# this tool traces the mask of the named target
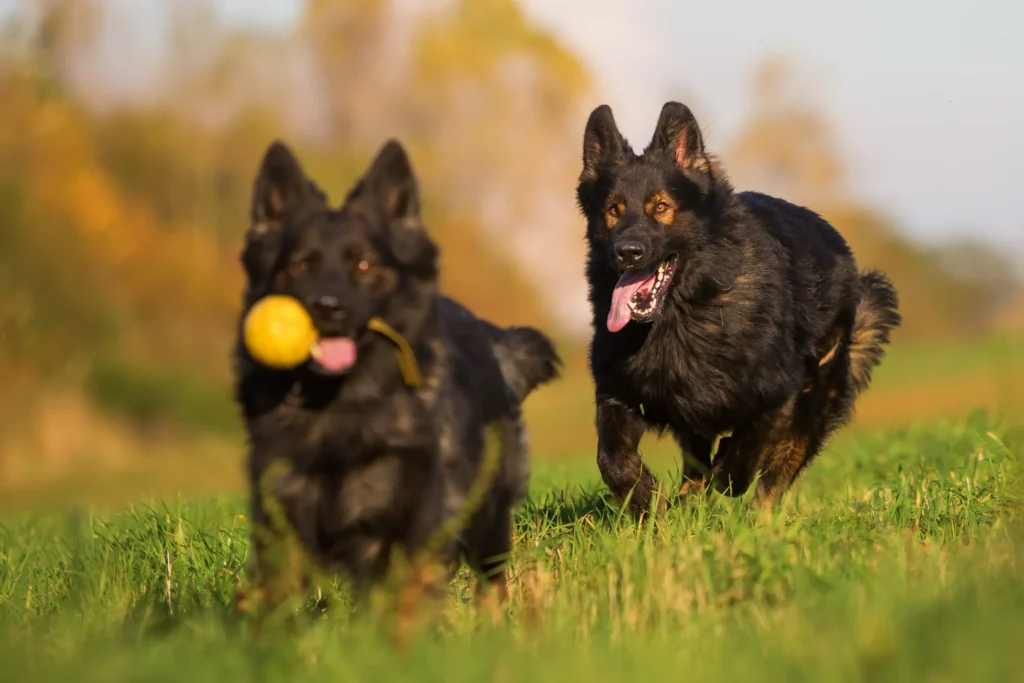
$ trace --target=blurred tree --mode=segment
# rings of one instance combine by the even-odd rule
[[[815,203],[832,202],[841,191],[844,173],[832,126],[821,112],[813,94],[817,90],[810,76],[785,57],[769,57],[755,71],[752,90],[751,115],[729,149],[729,169],[741,186],[754,188],[799,202]]]
[[[340,146],[362,146],[367,139],[376,139],[388,134],[394,123],[395,74],[396,68],[394,54],[401,52],[394,40],[394,23],[388,0],[308,0],[298,31],[297,39],[308,51],[316,70],[321,76],[322,88],[304,95],[318,104],[327,117],[328,138],[332,144]]]
[[[55,83],[66,83],[76,78],[75,68],[82,64],[81,56],[88,53],[94,48],[103,19],[103,5],[96,0],[22,0],[35,25],[31,41],[34,58],[47,76]]]
[[[61,201],[76,178],[80,188],[87,178],[68,173],[84,146],[76,128],[76,110],[62,99],[68,66],[77,50],[90,49],[98,28],[99,9],[92,1],[36,0],[21,5],[22,20],[11,26],[21,33],[11,37],[27,48],[22,54],[5,54],[0,77],[0,214],[0,367],[9,370],[22,365],[50,375],[63,373],[106,335],[106,307],[89,300],[81,285],[97,276],[84,226],[94,227],[104,208],[82,214],[77,221],[62,211]]]
[[[90,59],[101,23],[90,10],[117,11],[116,7],[89,0],[24,3],[20,37],[27,50],[0,54],[0,217],[4,228],[0,240],[0,363],[77,385],[98,366],[106,377],[139,377],[168,368],[189,368],[186,372],[216,386],[228,380],[227,362],[241,282],[236,259],[254,171],[269,140],[282,136],[293,143],[311,174],[338,200],[367,162],[376,144],[365,135],[385,120],[368,114],[344,119],[344,108],[354,100],[349,89],[327,109],[327,119],[340,112],[342,125],[329,128],[327,141],[291,133],[286,113],[294,94],[299,101],[308,83],[287,77],[310,59],[350,85],[367,70],[360,65],[376,50],[368,35],[388,33],[393,18],[384,3],[367,3],[358,10],[336,3],[310,3],[306,20],[294,35],[270,39],[229,31],[217,24],[209,0],[171,3],[166,78],[152,100],[124,106],[109,100],[101,110],[76,87],[39,87],[51,83],[73,85],[61,65]],[[541,306],[507,252],[482,238],[479,216],[450,201],[444,183],[428,183],[428,218],[444,250],[446,290],[502,323],[542,319]],[[367,76],[365,102],[413,101],[410,51],[392,92],[374,88],[375,76]],[[429,167],[430,140],[408,139],[418,168]],[[316,90],[335,93],[333,79],[324,79]],[[398,107],[397,128],[406,125],[403,107]]]
[[[992,249],[972,240],[935,248],[921,247],[904,238],[888,220],[852,197],[845,183],[844,164],[831,126],[815,101],[816,84],[793,62],[776,56],[765,61],[755,72],[752,88],[753,93],[750,116],[730,147],[724,164],[739,188],[760,190],[811,207],[830,220],[851,244],[861,268],[882,268],[893,280],[900,294],[904,323],[898,335],[913,338],[978,334],[990,328],[996,312],[1019,287],[1010,264]]]
[[[430,204],[438,206],[431,228],[445,248],[447,271],[475,270],[477,262],[490,263],[467,294],[499,311],[510,308],[508,280],[497,282],[486,273],[507,270],[496,261],[513,261],[537,283],[545,283],[540,293],[555,311],[554,319],[564,319],[560,306],[577,313],[586,310],[581,270],[582,252],[571,196],[578,156],[563,142],[578,126],[581,99],[589,85],[583,66],[548,33],[531,24],[513,0],[459,0],[437,11],[418,10],[413,19],[385,0],[359,0],[347,3],[316,0],[308,3],[295,40],[310,55],[320,82],[311,101],[324,107],[328,121],[320,142],[330,149],[361,148],[368,157],[386,137],[398,137],[409,148]],[[515,285],[516,297],[533,300],[521,276]],[[452,286],[469,280],[453,272],[446,279]],[[527,318],[538,323],[544,317],[535,306]],[[483,228],[485,241],[476,233]],[[462,296],[461,287],[451,293]]]
[[[577,146],[566,142],[578,138],[584,100],[590,90],[590,81],[580,61],[546,31],[531,23],[513,0],[461,0],[423,23],[414,43],[412,90],[405,127],[419,144],[427,184],[443,192],[457,211],[475,216],[501,250],[511,254],[539,286],[546,304],[566,332],[585,330],[589,318],[582,272],[583,254],[580,222],[571,199],[578,168]],[[501,288],[499,283],[479,282],[477,286]]]

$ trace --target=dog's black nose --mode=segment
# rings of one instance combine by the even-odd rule
[[[621,267],[628,267],[637,264],[643,257],[645,253],[644,245],[640,242],[635,240],[628,240],[620,243],[616,245],[614,250],[617,261]]]
[[[344,317],[344,312],[337,297],[326,295],[320,297],[314,301],[311,307],[314,316],[323,321],[340,322]]]

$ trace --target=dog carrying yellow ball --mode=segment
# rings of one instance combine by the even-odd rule
[[[294,298],[282,295],[268,295],[254,304],[244,320],[243,331],[245,345],[252,357],[265,366],[278,369],[293,368],[308,360],[312,346],[317,340],[317,332],[309,315],[301,303]]]

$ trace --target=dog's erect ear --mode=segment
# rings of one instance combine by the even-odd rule
[[[704,146],[702,134],[694,116],[688,107],[680,103],[670,101],[663,106],[649,149],[670,152],[681,169],[706,172],[711,168]]]
[[[592,180],[597,177],[598,169],[602,164],[610,163],[622,156],[626,149],[626,143],[618,129],[611,108],[607,105],[601,105],[592,112],[587,123],[584,135],[583,150],[583,170],[581,174],[581,179]]]
[[[250,210],[251,225],[245,236],[245,245],[241,257],[251,287],[258,287],[266,284],[281,250],[282,240],[282,226],[287,213],[303,202],[314,201],[326,205],[326,198],[312,182],[307,179],[294,155],[284,143],[276,141],[270,145],[265,153],[254,184]]]
[[[299,163],[288,147],[280,141],[275,141],[268,148],[264,155],[254,186],[251,207],[251,218],[255,227],[260,224],[281,223],[288,210],[298,202],[309,199],[322,199],[322,195],[306,177]]]
[[[422,277],[436,276],[438,248],[426,232],[421,219],[418,183],[408,156],[402,145],[397,140],[389,140],[381,148],[359,186],[353,193],[370,195],[384,214],[391,249],[395,259]]]
[[[363,190],[373,194],[377,199],[388,221],[401,221],[406,227],[423,229],[420,223],[420,206],[418,184],[408,157],[402,145],[397,140],[389,140],[383,146],[371,164],[363,180]]]

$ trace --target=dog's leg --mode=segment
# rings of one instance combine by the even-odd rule
[[[682,498],[703,492],[711,481],[712,465],[711,454],[712,442],[695,435],[676,432],[675,437],[681,449],[682,465],[682,481],[678,496]]]
[[[747,492],[753,482],[757,479],[756,497],[759,502],[772,504],[787,489],[813,453],[813,441],[810,435],[799,428],[792,420],[792,402],[772,415],[744,428],[734,436],[724,440],[714,463],[712,478],[717,490],[731,496],[740,496]]]
[[[766,425],[755,423],[736,430],[730,435],[721,439],[714,457],[710,478],[718,492],[734,497],[743,495],[754,481],[766,440]]]
[[[834,431],[849,421],[853,411],[854,391],[850,378],[849,351],[844,343],[830,341],[830,348],[817,363],[810,364],[802,390],[777,413],[769,430],[770,437],[763,450],[760,465],[762,474],[758,487],[758,500],[772,504],[786,492],[801,472],[823,448]],[[842,338],[838,331],[832,336]]]
[[[758,502],[762,504],[774,505],[789,488],[800,471],[813,456],[811,444],[806,435],[793,431],[781,436],[773,442],[767,445],[762,455],[763,462],[756,494]]]
[[[261,504],[261,496],[255,495],[251,512],[252,533],[251,546],[253,576],[248,584],[239,584],[236,589],[236,608],[243,612],[258,612],[264,610],[274,610],[289,598],[308,588],[309,582],[305,554],[294,538],[279,529]]]
[[[714,460],[712,479],[717,490],[729,496],[743,496],[757,478],[757,496],[760,501],[772,500],[786,489],[806,460],[807,440],[801,431],[794,429],[793,417],[796,400],[795,395],[782,407],[738,429],[730,436],[722,440]]]
[[[638,451],[639,442],[647,428],[645,421],[637,411],[614,399],[599,397],[597,403],[598,466],[604,481],[621,505],[628,499],[631,511],[637,516],[650,511],[651,503],[657,483],[649,469],[644,466]],[[663,495],[659,502],[659,513],[665,506],[665,500]]]
[[[482,544],[480,554],[480,571],[487,578],[487,582],[493,586],[504,599],[507,595],[506,569],[509,563],[512,546],[512,530],[511,511],[506,508],[498,512],[490,533]]]
[[[488,612],[493,623],[500,622],[502,614],[502,609],[508,600],[509,594],[507,579],[507,568],[509,564],[512,547],[512,522],[510,506],[503,501],[498,507],[489,533],[483,538],[479,552],[479,571],[482,578],[477,587],[478,598],[481,607]]]

